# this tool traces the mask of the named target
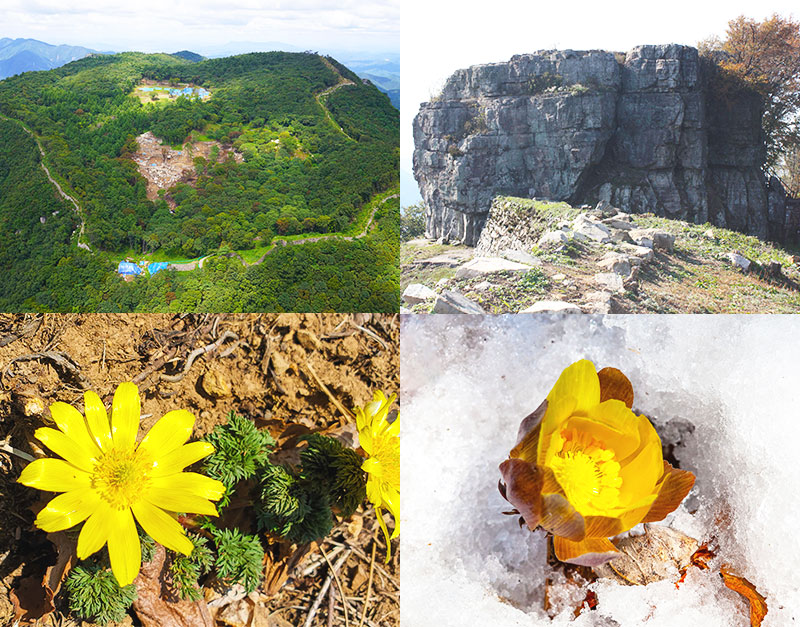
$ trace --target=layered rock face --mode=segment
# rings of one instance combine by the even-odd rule
[[[574,204],[606,200],[628,212],[650,212],[676,219],[714,224],[773,239],[783,238],[784,212],[768,200],[766,183],[760,169],[764,157],[760,101],[754,93],[715,91],[717,70],[689,46],[639,46],[624,56],[602,51],[551,51],[513,57],[508,63],[475,66],[452,74],[438,100],[423,104],[414,122],[414,173],[428,208],[428,236],[476,244],[494,196],[507,195],[564,200]]]

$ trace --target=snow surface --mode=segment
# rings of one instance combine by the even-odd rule
[[[575,625],[605,625],[661,627],[749,625],[746,602],[723,586],[717,570],[721,562],[729,563],[766,595],[769,610],[762,627],[799,626],[800,613],[798,525],[800,521],[800,411],[798,407],[800,368],[800,316],[547,316],[542,314],[501,316],[431,315],[404,316],[401,338],[402,396],[402,589],[401,620],[404,627]],[[674,453],[683,468],[694,471],[698,481],[686,501],[663,522],[704,542],[716,538],[718,556],[709,572],[692,569],[678,590],[670,580],[632,588],[604,580],[594,584],[599,607],[575,618],[566,610],[551,620],[542,609],[544,578],[547,573],[545,533],[520,529],[516,517],[501,514],[512,508],[498,493],[499,466],[513,446],[520,420],[540,404],[564,368],[580,358],[591,359],[597,367],[617,366],[631,379],[635,393],[634,409],[650,417],[664,441],[680,442]]]

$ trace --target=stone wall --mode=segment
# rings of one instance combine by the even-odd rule
[[[699,57],[696,49],[684,45],[640,46],[624,55],[601,51],[548,51],[514,57],[507,63],[476,66],[455,72],[447,81],[439,98],[422,106],[414,121],[414,173],[428,208],[427,235],[476,245],[493,197],[503,195],[545,198],[579,204],[605,200],[629,212],[651,212],[672,218],[718,225],[777,240],[784,238],[784,212],[768,203],[767,186],[760,169],[764,156],[760,100],[750,91],[716,89],[719,76],[716,67]]]

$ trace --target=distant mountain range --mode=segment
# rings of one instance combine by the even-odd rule
[[[83,58],[98,51],[79,46],[60,45],[56,46],[32,39],[19,39],[1,38],[0,43],[0,80],[23,72],[54,69],[72,61]]]
[[[53,69],[95,53],[107,54],[112,51],[101,52],[80,46],[54,45],[32,39],[19,39],[1,38],[0,43],[0,80],[23,72]],[[388,54],[381,58],[370,57],[363,53],[329,50],[319,51],[334,56],[340,60],[360,77],[368,79],[381,91],[387,94],[395,108],[400,109],[400,75],[399,54]],[[223,57],[258,51],[273,51],[296,52],[302,51],[299,47],[279,42],[233,42],[227,44],[203,48],[204,55],[184,50],[173,55],[195,62],[202,60],[203,56],[210,57]]]

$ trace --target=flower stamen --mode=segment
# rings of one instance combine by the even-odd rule
[[[152,465],[142,455],[130,450],[120,450],[115,448],[106,452],[97,460],[92,477],[92,487],[96,489],[102,498],[108,502],[114,509],[120,510],[128,508],[140,500],[149,480],[148,471]]]

